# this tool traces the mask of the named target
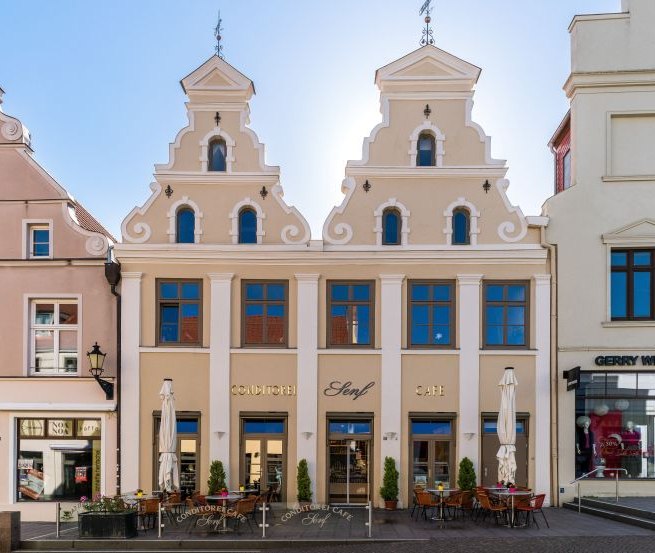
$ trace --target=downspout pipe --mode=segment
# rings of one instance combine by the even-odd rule
[[[121,278],[121,268],[120,264],[112,259],[112,247],[108,252],[107,260],[105,264],[105,276],[110,287],[111,292],[116,298],[116,384],[115,388],[116,398],[117,427],[116,446],[116,495],[121,495],[121,386],[121,298],[121,294],[116,290]]]

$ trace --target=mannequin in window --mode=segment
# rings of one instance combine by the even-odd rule
[[[596,452],[595,438],[594,434],[590,429],[591,419],[586,416],[579,416],[576,421],[577,426],[576,431],[576,472],[578,476],[593,470],[593,463]]]
[[[625,427],[621,433],[621,437],[622,441],[621,445],[622,453],[622,465],[627,471],[627,476],[631,478],[640,476],[641,470],[641,435],[639,430],[635,428],[634,422],[630,420],[626,422]]]

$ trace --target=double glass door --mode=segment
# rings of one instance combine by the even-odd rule
[[[370,495],[371,468],[370,459],[372,442],[371,437],[371,421],[330,421],[330,433],[328,445],[328,468],[329,472],[328,485],[329,502],[337,504],[364,504],[368,502]]]
[[[429,489],[435,489],[441,482],[446,487],[451,487],[455,484],[453,467],[454,443],[452,433],[452,421],[446,420],[417,418],[411,420],[412,440],[411,439],[412,470],[410,478],[411,489],[418,487]]]
[[[242,419],[242,448],[241,483],[247,488],[257,488],[264,492],[272,489],[274,501],[284,501],[286,484],[286,462],[285,458],[286,450],[286,419],[259,419],[253,418],[251,419]]]

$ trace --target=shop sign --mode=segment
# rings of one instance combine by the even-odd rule
[[[248,396],[263,396],[267,395],[280,396],[296,396],[297,391],[296,389],[296,385],[232,385],[231,390],[231,395]]]
[[[76,419],[77,429],[77,437],[97,437],[101,435],[100,421],[96,419]]]
[[[73,437],[73,421],[69,419],[48,419],[48,435],[51,437]]]
[[[444,385],[418,385],[416,388],[416,395],[421,396],[428,396],[432,397],[437,396],[441,397],[445,395],[445,389]]]
[[[17,461],[17,469],[20,470],[25,470],[32,469],[34,466],[34,460],[33,458],[25,459],[20,459],[20,457]]]
[[[45,419],[20,419],[20,435],[28,437],[45,437]]]
[[[580,365],[564,372],[563,373],[564,378],[567,380],[567,391],[578,390],[580,383]]]
[[[354,401],[367,394],[370,389],[374,387],[375,383],[374,382],[370,382],[361,387],[353,387],[353,383],[349,381],[342,382],[342,381],[337,380],[332,382],[323,390],[323,394],[328,397],[341,396],[349,397]]]
[[[598,356],[593,360],[597,366],[635,366],[640,363],[645,366],[655,366],[655,355],[606,355],[604,356]]]

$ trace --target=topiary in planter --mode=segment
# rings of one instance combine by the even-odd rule
[[[399,473],[396,467],[395,460],[390,456],[385,457],[384,467],[383,484],[380,489],[380,495],[385,501],[385,508],[390,509],[395,509],[397,503],[399,491],[398,483]]]
[[[208,485],[208,495],[215,495],[222,489],[226,487],[226,481],[225,483],[226,476],[223,464],[221,461],[213,461],[210,466]]]
[[[472,461],[468,457],[464,457],[460,462],[457,483],[458,488],[463,491],[473,490],[477,484],[477,479]]]
[[[308,465],[306,459],[301,459],[298,464],[297,471],[297,500],[300,502],[310,502],[312,497],[311,486],[311,480],[308,471]]]

